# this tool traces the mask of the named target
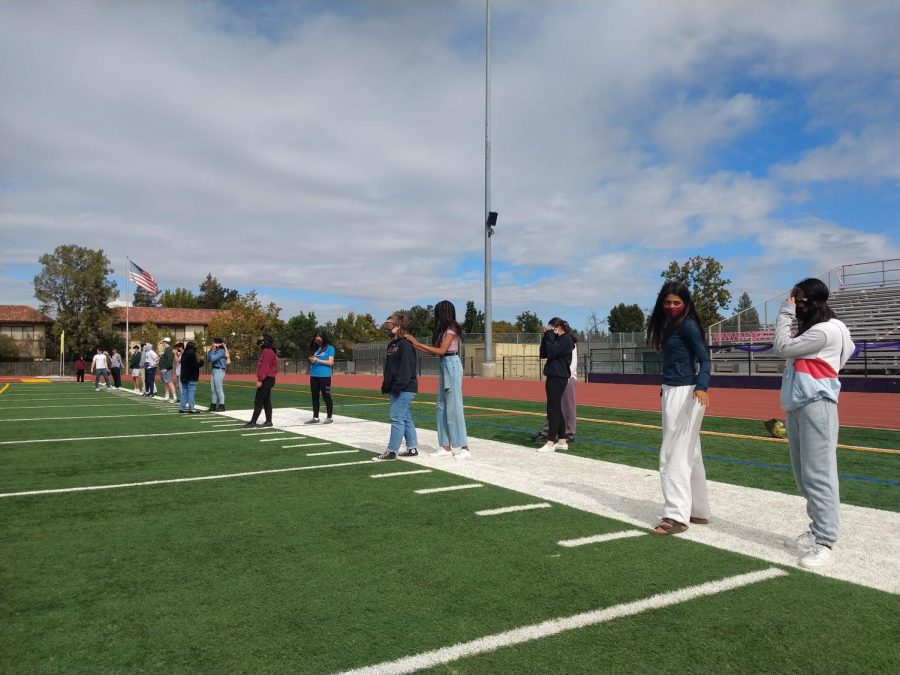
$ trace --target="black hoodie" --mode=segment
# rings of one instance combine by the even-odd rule
[[[567,333],[557,336],[553,330],[549,330],[544,333],[540,347],[540,356],[547,359],[543,372],[546,377],[570,378],[571,374],[571,363],[575,342],[571,334]]]
[[[384,379],[381,389],[382,393],[389,393],[396,396],[403,392],[411,392],[416,393],[418,389],[417,374],[417,359],[414,347],[406,338],[392,340],[387,347],[387,353],[384,368]]]

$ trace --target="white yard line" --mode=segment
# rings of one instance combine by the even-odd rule
[[[541,502],[539,503],[529,504],[476,511],[474,515],[483,516],[490,516],[537,509],[551,508],[552,505],[546,502]]]
[[[206,430],[177,432],[157,433],[126,435],[119,435],[92,437],[83,437],[48,439],[38,439],[7,441],[0,441],[0,445],[26,444],[39,443],[73,442],[80,441],[97,441],[117,439],[159,437],[201,434],[220,433],[234,431],[237,429],[221,429],[217,430]]]
[[[89,486],[28,491],[9,493],[0,493],[0,498],[92,491],[170,484],[192,482],[227,479],[262,475],[283,473],[368,464],[370,460],[330,464],[265,470],[206,476],[158,480],[118,484]]]
[[[659,594],[644,599],[529,625],[423,653],[352,670],[345,671],[344,675],[396,675],[444,665],[460,659],[494,651],[498,649],[537,640],[653,610],[684,603],[702,597],[711,596],[748,585],[786,576],[787,572],[777,568],[769,568],[764,570],[734,576]]]
[[[356,454],[360,452],[358,449],[352,449],[348,450],[341,450],[322,452],[310,453],[306,453],[306,457],[321,456],[333,455],[342,454]],[[309,444],[312,445],[322,445],[320,444]],[[295,447],[293,446],[282,446],[285,447]]]
[[[0,419],[0,422],[33,422],[46,421],[65,420],[88,419],[102,420],[95,415],[87,416],[50,417],[30,418]],[[168,415],[168,412],[162,413],[151,412],[151,413],[144,412],[139,414],[117,414],[115,419],[129,417],[142,417]]]
[[[431,469],[426,469],[422,470],[403,471],[377,474],[373,474],[369,477],[374,478],[379,478],[396,477],[408,475],[418,474],[431,473]]]
[[[59,405],[22,406],[9,406],[3,405],[0,409],[5,410],[41,409],[56,408],[74,408],[97,407],[120,407],[127,406],[132,407],[138,402],[130,402],[126,403],[88,404],[75,405],[71,404]]]
[[[484,487],[482,483],[472,483],[470,484],[463,484],[436,488],[420,489],[414,490],[414,493],[420,495],[437,493]]]
[[[285,445],[281,448],[291,448],[306,447],[328,445],[332,444],[329,442],[314,442],[312,443],[304,443],[289,445]],[[278,440],[287,440],[282,438]]]
[[[277,434],[283,434],[288,433],[279,429],[275,431],[266,431],[262,432],[258,431],[251,432],[240,434],[243,436],[259,436]]]
[[[595,543],[599,543],[634,537],[645,536],[648,532],[635,530],[627,530],[623,531],[596,535],[574,539],[557,541],[557,544],[564,547],[576,547]]]

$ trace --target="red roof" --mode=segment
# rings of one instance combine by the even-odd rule
[[[128,311],[128,319],[131,324],[153,323],[159,325],[207,325],[218,316],[227,316],[230,312],[226,310],[178,308],[163,308],[131,307]],[[116,307],[117,324],[125,324],[125,307]]]
[[[0,305],[0,322],[5,323],[40,324],[48,324],[53,323],[53,319],[45,315],[32,307],[25,305]]]

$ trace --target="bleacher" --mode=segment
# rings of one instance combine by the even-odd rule
[[[885,287],[873,287],[849,290],[845,289],[834,292],[829,299],[829,305],[835,312],[840,320],[847,325],[855,342],[864,341],[875,342],[900,340],[900,286],[887,286]]]

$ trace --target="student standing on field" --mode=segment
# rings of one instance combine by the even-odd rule
[[[196,345],[194,341],[189,341],[180,356],[180,378],[182,389],[181,396],[179,400],[180,413],[196,413],[195,406],[195,394],[200,375],[200,370],[204,363],[203,359],[198,359]]]
[[[162,351],[159,357],[159,363],[160,377],[164,385],[164,401],[170,401],[170,394],[172,403],[177,402],[177,397],[174,378],[174,367],[175,365],[174,352],[171,346],[171,339],[168,337],[164,337],[161,344]]]
[[[787,359],[783,376],[780,399],[787,416],[786,426],[793,473],[800,493],[806,499],[808,515],[811,521],[808,530],[790,542],[802,554],[797,564],[808,569],[820,568],[829,564],[839,531],[839,488],[836,453],[839,425],[837,406],[840,388],[838,372],[847,363],[855,348],[849,331],[827,304],[829,293],[827,286],[819,279],[808,278],[797,284],[781,307],[776,322],[773,348],[777,354]],[[791,325],[795,317],[798,323],[797,335],[791,337]]]
[[[566,432],[565,436],[568,443],[574,442],[577,426],[577,417],[576,394],[578,359],[577,338],[570,328],[566,331],[571,335],[574,343],[570,367],[570,378],[567,383],[562,397],[561,408],[565,423]],[[532,438],[536,441],[547,441],[549,428],[549,418],[546,418],[543,430]]]
[[[78,358],[75,361],[74,366],[76,370],[76,382],[84,383],[84,379],[86,364],[83,354],[79,354]]]
[[[225,411],[225,404],[224,381],[227,367],[230,363],[230,355],[226,344],[222,338],[218,337],[213,339],[213,345],[207,355],[211,368],[210,387],[211,385],[211,402],[208,412],[220,412]]]
[[[454,457],[462,460],[470,455],[468,444],[462,392],[463,369],[459,354],[460,345],[465,336],[462,326],[457,322],[455,306],[446,299],[434,305],[434,326],[431,345],[424,345],[411,336],[407,338],[415,348],[425,353],[437,356],[439,360],[439,370],[436,412],[436,423],[439,443],[441,448],[430,455],[434,457]]]
[[[111,350],[110,363],[110,368],[113,380],[114,386],[117,390],[121,388],[121,371],[123,364],[121,356],[118,352],[117,348],[113,347]]]
[[[555,316],[547,323],[540,347],[540,357],[546,359],[544,368],[548,427],[546,444],[537,450],[540,452],[551,452],[568,449],[565,418],[562,411],[562,400],[571,376],[572,353],[575,347],[575,342],[568,323]]]
[[[250,421],[243,426],[247,428],[254,428],[258,426],[267,427],[273,427],[272,415],[271,392],[274,386],[276,377],[278,373],[278,364],[277,353],[274,347],[274,341],[271,335],[263,334],[257,339],[257,345],[261,347],[257,368],[256,394],[254,404],[254,410]],[[262,410],[265,411],[266,421],[261,425],[256,424]]]
[[[140,381],[142,372],[141,363],[142,354],[139,345],[133,345],[132,352],[129,362],[129,367],[134,391],[141,391],[143,388]]]
[[[379,461],[395,460],[399,456],[417,456],[417,434],[410,410],[410,406],[416,395],[418,389],[417,374],[417,360],[414,348],[406,337],[408,322],[406,315],[402,313],[395,313],[386,320],[385,328],[391,339],[387,348],[381,392],[389,395],[391,431],[387,449],[372,460]],[[401,442],[405,439],[406,449],[400,453]]]
[[[144,368],[145,391],[144,396],[152,397],[156,394],[155,383],[156,373],[159,362],[159,355],[153,349],[151,343],[146,343],[144,347],[143,363]]]
[[[329,342],[327,334],[324,330],[317,330],[310,344],[310,387],[312,400],[313,418],[307,421],[306,424],[319,424],[320,393],[325,402],[327,416],[324,424],[331,424],[333,420],[333,400],[331,394],[331,388],[335,350]]]
[[[182,398],[182,394],[183,386],[180,375],[181,373],[181,359],[185,349],[185,344],[179,340],[174,347],[174,382],[177,393],[177,400],[180,402]]]
[[[700,431],[705,410],[709,403],[708,388],[712,364],[704,341],[704,328],[687,287],[675,280],[664,283],[658,295],[648,326],[647,339],[653,349],[662,351],[663,373],[662,396],[662,444],[660,450],[660,478],[665,505],[661,519],[651,531],[660,535],[680,534],[688,529],[688,523],[707,524],[710,516],[707,488],[700,441]]]
[[[107,392],[110,388],[108,368],[108,359],[105,353],[98,347],[92,361],[91,372],[95,374],[95,391],[99,391],[99,381],[102,376],[104,380]]]

